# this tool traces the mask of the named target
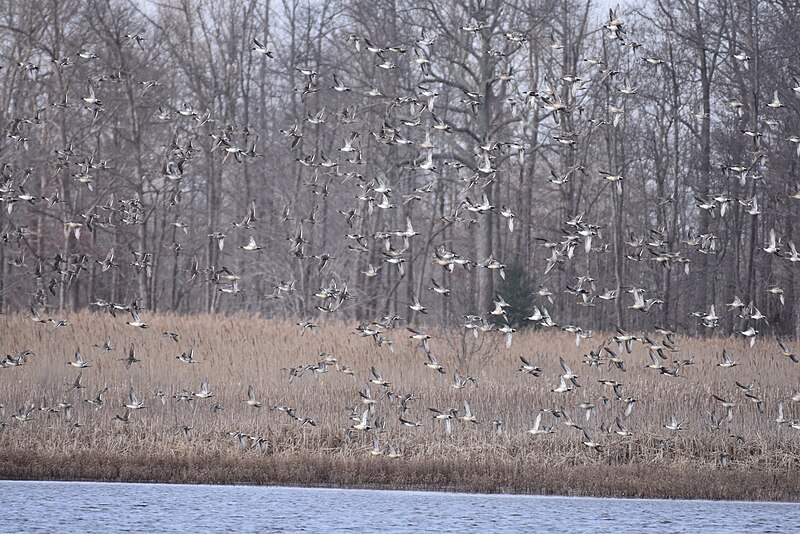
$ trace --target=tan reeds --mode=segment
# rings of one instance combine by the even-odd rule
[[[800,405],[789,398],[800,383],[800,368],[783,357],[769,339],[760,340],[752,350],[738,339],[675,339],[681,350],[668,358],[695,358],[676,379],[644,367],[650,360],[640,344],[625,358],[627,370],[588,368],[581,357],[601,341],[589,338],[577,349],[573,337],[559,332],[525,332],[516,334],[510,351],[501,344],[467,362],[447,353],[441,335],[432,331],[431,350],[448,372],[442,374],[425,367],[426,355],[402,327],[384,333],[395,342],[395,353],[356,333],[353,324],[323,323],[317,333],[300,336],[299,326],[251,317],[147,315],[150,330],[131,328],[122,319],[84,312],[70,318],[71,327],[36,324],[25,315],[3,316],[0,350],[13,355],[26,348],[34,351],[24,365],[0,369],[0,401],[5,407],[2,416],[0,476],[13,477],[342,485],[372,485],[472,490],[683,497],[798,499],[800,431],[774,422],[780,400],[787,420],[800,418]],[[562,425],[564,419],[543,413],[542,424],[555,428],[555,434],[533,436],[527,432],[541,408],[563,409],[604,447],[600,453],[585,446],[583,433]],[[358,416],[365,409],[358,392],[367,384],[377,402],[370,426],[383,417],[386,430],[351,431],[350,405]],[[307,372],[290,380],[288,369],[317,362],[325,351],[356,371],[356,380],[330,367],[326,373]],[[454,421],[452,436],[427,408],[463,410],[466,399],[480,424]],[[564,394],[551,392],[559,382],[561,355],[580,377],[581,387]],[[599,379],[613,379],[623,384],[623,395],[636,399],[630,418],[623,415],[624,406]],[[711,428],[708,411],[723,419],[725,412],[712,393],[735,403],[732,422]],[[131,412],[129,424],[119,421],[132,387],[147,406]],[[174,399],[184,391],[197,392],[205,379],[215,396],[190,403]],[[398,395],[415,395],[404,418],[423,422],[419,428],[401,426]],[[762,414],[734,383],[755,383],[753,391],[765,400]],[[520,354],[544,370],[539,378],[518,371]],[[634,433],[630,437],[601,433],[601,425],[615,429],[616,416]],[[78,347],[92,366],[79,370],[67,364]],[[728,370],[716,366],[725,347],[740,364]],[[368,383],[372,365],[392,384],[390,388]],[[452,387],[455,372],[477,379],[462,389]],[[128,368],[123,360],[132,342],[141,361]],[[31,422],[11,418],[21,408],[34,406]],[[253,385],[261,409],[245,404],[248,385]],[[197,364],[182,363],[176,357],[193,346]],[[290,406],[297,417],[313,419],[314,425],[295,420],[275,406]],[[588,422],[578,404],[584,400],[596,405]],[[106,386],[101,408],[85,402]],[[685,430],[671,431],[662,426],[674,415]],[[116,350],[104,353],[97,347],[109,336]],[[80,372],[85,388],[67,392]],[[58,402],[73,404],[70,422]],[[165,330],[179,333],[178,344],[162,334]],[[372,455],[374,435],[384,454]],[[495,434],[494,420],[502,422],[502,435]],[[389,444],[402,458],[388,458]],[[164,392],[165,404],[153,393]]]

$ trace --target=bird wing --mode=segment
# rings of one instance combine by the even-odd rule
[[[370,371],[374,379],[379,380],[377,381],[382,381],[383,379],[374,367],[371,367]]]

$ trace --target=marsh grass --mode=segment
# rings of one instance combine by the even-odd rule
[[[0,433],[0,477],[186,482],[361,486],[628,496],[798,500],[800,496],[800,431],[774,422],[780,400],[787,420],[800,419],[800,405],[789,399],[800,383],[800,367],[783,357],[769,339],[760,340],[752,350],[736,339],[675,339],[681,351],[668,358],[695,358],[679,378],[668,378],[644,367],[650,360],[641,345],[625,356],[627,371],[590,368],[581,362],[585,353],[599,345],[600,339],[585,340],[579,349],[571,336],[557,332],[516,333],[510,350],[497,343],[485,344],[498,349],[470,358],[444,352],[443,334],[432,332],[431,349],[448,373],[441,374],[424,366],[425,354],[402,327],[385,333],[396,343],[394,353],[355,333],[354,325],[330,323],[302,336],[295,324],[247,317],[153,315],[146,317],[150,330],[131,328],[123,320],[86,312],[74,315],[66,328],[35,324],[25,315],[3,316],[0,349],[9,355],[32,349],[25,365],[0,369],[0,420],[7,424]],[[358,393],[367,383],[372,365],[393,385],[389,388],[368,384],[377,406],[370,425],[379,417],[386,421],[385,431],[351,432],[350,405],[358,415],[364,408]],[[604,446],[600,453],[585,446],[583,433],[562,425],[563,419],[543,413],[542,424],[554,427],[555,434],[533,436],[527,432],[541,408],[562,408]],[[325,351],[356,371],[356,380],[332,368],[320,374],[309,371],[291,380],[287,369],[317,362]],[[458,408],[461,416],[465,399],[480,423],[455,422],[450,436],[427,408]],[[579,376],[581,387],[567,393],[556,393],[562,355]],[[712,429],[707,413],[725,414],[712,393],[736,403],[732,421]],[[623,405],[600,379],[613,379],[623,384],[623,395],[637,399],[630,417],[623,416]],[[385,395],[390,389],[395,395],[415,394],[404,417],[423,422],[417,429],[400,425],[398,398]],[[214,397],[194,400],[194,407],[172,397],[184,390],[196,392],[206,379]],[[118,421],[132,387],[147,406],[132,412],[130,424]],[[765,400],[762,414],[734,383],[754,383],[753,391]],[[539,378],[518,371],[520,354],[544,370]],[[629,437],[603,433],[600,426],[613,428],[616,416],[634,433]],[[82,370],[66,365],[78,347],[92,366]],[[478,385],[452,388],[453,373],[474,375]],[[739,365],[728,370],[716,366],[725,347]],[[263,407],[256,409],[242,402],[251,383]],[[128,368],[122,360],[132,342],[141,361]],[[315,427],[295,420],[274,406],[290,406],[298,417],[314,419]],[[185,364],[175,357],[193,346],[197,364]],[[34,407],[31,421],[21,422],[11,417],[22,408]],[[62,408],[54,413],[39,408],[56,407],[59,402],[73,404],[69,423]],[[84,402],[106,386],[102,408]],[[585,400],[597,405],[588,421],[578,404]],[[674,432],[663,427],[673,414],[685,429]],[[85,389],[67,391],[80,372]],[[98,348],[108,336],[116,350],[104,353]],[[161,334],[165,330],[180,333],[178,344]],[[164,403],[153,394],[157,389],[167,394]],[[371,454],[375,439],[384,454]],[[389,445],[403,457],[388,458]],[[499,436],[491,421],[503,422]],[[263,448],[248,436],[262,438]],[[189,440],[183,427],[192,428]]]

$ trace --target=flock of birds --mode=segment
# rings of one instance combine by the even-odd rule
[[[366,96],[386,100],[386,114],[378,131],[354,131],[344,139],[335,159],[318,150],[296,156],[297,163],[310,169],[311,177],[303,183],[310,194],[328,198],[333,180],[355,183],[358,204],[339,210],[349,228],[345,248],[336,253],[313,250],[308,228],[321,222],[316,204],[308,215],[294,215],[291,204],[285,206],[278,219],[290,226],[287,254],[301,262],[314,260],[320,280],[328,274],[337,254],[355,255],[377,250],[381,263],[368,265],[359,273],[368,278],[379,276],[385,267],[404,277],[411,241],[420,235],[409,216],[403,224],[366,235],[358,232],[360,221],[414,202],[423,204],[436,191],[436,175],[446,167],[455,170],[464,185],[464,199],[442,223],[470,228],[491,213],[504,219],[509,232],[515,231],[515,215],[509,206],[493,206],[486,193],[473,194],[496,179],[499,157],[511,154],[524,159],[526,148],[518,142],[486,139],[475,148],[474,166],[457,160],[444,161],[436,154],[437,140],[454,129],[436,114],[437,91],[424,82],[415,96],[386,97],[376,86],[363,91]],[[395,407],[399,427],[416,428],[426,423],[410,414],[417,395],[396,392],[375,366],[358,372],[325,352],[317,362],[285,369],[290,382],[308,373],[318,377],[333,370],[358,380],[365,373],[368,381],[358,388],[358,402],[348,409],[350,421],[344,430],[349,439],[370,431],[376,435],[387,429],[387,408],[377,415],[382,404]],[[681,378],[694,359],[669,356],[679,352],[675,332],[662,326],[653,328],[662,338],[655,341],[650,334],[634,335],[617,326],[615,333],[583,357],[586,366],[624,374],[634,347],[644,349],[649,356],[648,368],[667,378]],[[545,412],[577,432],[585,446],[601,452],[605,442],[589,434],[633,436],[629,418],[637,401],[610,374],[598,382],[609,392],[600,396],[603,404],[621,407],[613,423],[592,430],[587,426],[598,404],[589,400],[577,405],[585,417],[573,419],[563,407],[538,411],[528,432],[536,437],[556,431],[544,420]],[[56,329],[71,327],[68,318],[43,317],[46,302],[60,284],[68,288],[93,263],[99,266],[98,276],[121,266],[114,248],[97,257],[84,253],[37,258],[31,275],[37,280],[30,319]],[[361,142],[367,134],[379,144],[415,147],[419,150],[407,166],[431,178],[428,182],[403,193],[399,203],[394,185],[385,177],[366,178],[354,170],[365,161]],[[206,127],[223,162],[262,157],[256,150],[258,136],[247,128],[217,127],[210,111],[199,112],[186,103],[179,108],[161,107],[156,118],[165,122],[178,120],[196,128]],[[86,212],[64,221],[64,232],[80,242],[81,232],[144,223],[147,211],[144,198],[118,199],[112,194]],[[601,226],[579,214],[564,222],[564,232],[555,240],[541,239],[549,253],[543,274],[573,259],[578,251],[595,252]],[[663,301],[647,297],[648,288],[629,286],[598,291],[593,277],[581,275],[564,288],[587,307],[631,296],[628,310],[645,314]],[[474,261],[443,244],[430,251],[430,263],[442,269],[440,278],[431,277],[431,295],[449,298],[448,281],[457,270],[490,269],[504,279],[506,265],[493,255]],[[654,229],[626,241],[628,261],[652,261],[668,270],[677,264],[689,275],[690,258],[667,247],[670,238],[664,229]],[[10,217],[22,211],[21,206],[46,204],[49,210],[64,202],[57,189],[52,195],[36,197],[25,186],[30,173],[4,165],[0,195]],[[180,206],[183,173],[199,151],[193,139],[181,140],[177,132],[166,148],[161,176],[175,188],[165,204],[171,209]],[[508,301],[497,294],[490,312],[463,316],[462,329],[475,337],[500,335],[509,349],[516,331],[507,320]],[[70,145],[57,152],[56,172],[71,173],[72,185],[94,191],[93,172],[109,168],[112,162],[83,154]],[[553,85],[504,100],[513,115],[520,106],[540,106],[559,124],[574,112]],[[241,294],[243,276],[226,267],[201,267],[196,255],[185,270],[188,284],[202,279],[222,294]],[[90,80],[79,103],[64,99],[51,105],[58,109],[83,108],[99,126],[104,118],[101,84],[123,80],[127,74],[120,72]],[[555,322],[544,302],[553,303],[553,293],[542,284],[533,296],[541,300],[527,320],[541,328],[559,329],[579,343],[593,335],[591,329]],[[80,370],[59,404],[39,406],[38,410],[60,414],[74,427],[81,428],[70,397],[86,389],[82,372],[92,366],[79,349],[67,364]],[[376,45],[365,36],[348,35],[357,53],[370,55],[376,67],[390,72],[407,49],[401,46]],[[388,316],[358,324],[355,333],[393,352],[400,316]],[[644,69],[664,70],[664,60],[640,55],[641,44],[627,39],[623,22],[612,9],[604,26],[606,37],[631,50]],[[753,345],[767,319],[753,303],[734,297],[724,313],[736,313],[746,327],[736,331]],[[354,298],[346,283],[333,276],[317,292],[319,316],[334,313]],[[454,424],[477,425],[480,420],[466,399],[461,407],[428,407],[432,420],[451,436]],[[425,354],[424,365],[438,375],[450,375],[434,353],[436,332],[428,333],[419,325],[409,325],[405,333]],[[261,221],[254,201],[244,216],[231,224],[237,233],[252,232],[239,247],[243,254],[261,254],[267,249],[252,231]],[[97,298],[92,304],[114,316],[125,315],[131,328],[144,330],[152,326],[141,319],[140,298],[124,304]],[[305,123],[317,128],[332,118],[323,107],[282,130],[292,152],[302,149]],[[6,132],[19,151],[27,149],[31,129],[46,125],[46,109],[32,117],[16,117]],[[696,205],[714,217],[724,217],[730,204],[739,201],[752,217],[760,214],[757,197],[742,200],[714,194]],[[413,43],[414,59],[423,76],[432,76],[436,37],[424,33]],[[171,396],[195,409],[195,403],[210,399],[215,414],[225,410],[206,380],[196,389],[184,389]],[[800,260],[794,242],[785,243],[773,228],[762,250],[795,266]],[[2,246],[18,246],[21,252],[11,265],[24,270],[29,232],[26,224],[3,231]],[[136,422],[135,414],[151,405],[133,386],[115,420],[124,425]],[[583,385],[563,356],[552,394],[575,392]],[[737,401],[714,393],[724,415],[708,414],[708,425],[718,429],[733,421]],[[503,48],[485,51],[500,58],[530,44],[524,34],[512,31],[504,33]],[[702,254],[716,253],[716,235],[691,236],[682,244]],[[301,67],[303,101],[320,90],[321,73]],[[743,182],[757,179],[757,163],[765,155],[758,151],[750,164],[725,168]],[[228,432],[244,448],[269,449],[269,439],[241,431]],[[560,174],[552,171],[549,181],[559,187],[588,173],[580,164]],[[315,426],[318,421],[284,404],[272,408],[302,426]],[[130,267],[151,275],[153,252],[133,251]],[[704,328],[715,329],[722,320],[713,306],[692,314]],[[764,399],[754,384],[735,384],[760,412],[766,412]],[[254,385],[249,385],[240,402],[249,409],[260,410],[265,406]],[[26,365],[33,353],[25,350],[0,360],[0,369]],[[599,60],[586,59],[587,68],[597,70],[601,79],[615,79],[620,73]],[[296,291],[296,280],[280,281],[266,298],[287,298]],[[477,385],[476,378],[456,372],[448,386],[460,391]],[[414,294],[408,306],[413,318],[427,314],[426,296]],[[476,113],[485,95],[465,89],[461,104]],[[386,451],[375,437],[370,454],[400,458],[404,454],[391,443]],[[544,370],[522,355],[518,372],[538,378]],[[784,417],[784,403],[779,401],[774,423],[800,430],[800,421]],[[616,128],[622,108],[613,108],[607,118],[594,119],[596,127]],[[355,105],[335,114],[340,124],[356,124],[359,109]],[[26,404],[11,416],[23,425],[34,419],[35,406]],[[572,149],[578,141],[574,133],[560,130],[552,137],[560,145]],[[600,171],[600,177],[613,184],[612,190],[621,193],[625,178],[615,172]],[[459,30],[477,35],[488,28],[484,20],[471,20]],[[564,79],[573,94],[586,90],[590,83],[575,76]],[[331,90],[341,94],[355,90],[333,72]],[[222,253],[230,230],[222,228],[209,234]],[[131,368],[141,361],[133,342],[121,364]],[[799,356],[780,338],[777,345],[790,366]],[[81,401],[100,409],[108,386]],[[313,317],[297,323],[300,337],[320,326]],[[251,53],[273,58],[272,50],[256,38]],[[675,433],[685,428],[673,414],[662,427]],[[717,366],[724,370],[737,364],[725,349]],[[779,90],[767,107],[776,114],[784,106]],[[193,348],[175,358],[188,365],[197,364]],[[16,67],[34,77],[40,66],[22,61]],[[617,89],[628,98],[637,92],[626,80]],[[179,218],[171,224],[189,236],[191,225]],[[141,47],[145,37],[130,34],[127,45]],[[784,302],[783,288],[770,286],[769,295]],[[509,68],[495,82],[507,85],[514,77]],[[83,48],[76,57],[90,62],[98,57]],[[54,61],[55,69],[69,68],[75,58]],[[114,350],[111,338],[96,347],[104,353]],[[189,441],[195,438],[191,424],[180,429]],[[170,395],[158,389],[156,402],[167,403]],[[163,336],[178,343],[180,333],[164,331]],[[739,52],[733,57],[747,66],[750,57]],[[142,81],[144,92],[158,85],[158,81]],[[758,145],[759,132],[742,131]],[[503,422],[494,420],[494,432],[503,434]],[[729,105],[741,114],[745,106],[737,101]],[[788,399],[800,404],[800,390]],[[14,422],[1,422],[2,429],[11,429]],[[375,396],[370,387],[379,387],[383,394]],[[553,38],[552,50],[564,46]],[[800,96],[800,82],[790,90]],[[184,245],[173,244],[176,255]],[[800,188],[791,198],[800,201]]]
[[[559,408],[542,408],[536,414],[531,427],[524,431],[533,436],[544,436],[557,432],[543,420],[545,414],[582,436],[581,443],[599,452],[606,446],[608,436],[632,437],[636,434],[634,407],[639,400],[629,395],[620,379],[625,376],[627,362],[640,356],[633,352],[645,348],[651,363],[643,367],[668,378],[686,378],[681,369],[695,365],[694,358],[674,359],[674,367],[666,365],[670,354],[677,358],[680,349],[675,342],[673,332],[662,331],[664,338],[656,343],[647,333],[636,337],[617,327],[617,332],[584,355],[581,363],[597,372],[596,385],[581,384],[578,375],[564,357],[559,358],[560,369],[550,397]],[[365,383],[357,388],[357,400],[345,408],[350,424],[344,428],[344,442],[359,441],[358,435],[373,433],[371,454],[401,459],[406,454],[387,434],[387,430],[428,426],[424,419],[414,415],[421,398],[412,392],[399,393],[375,366],[357,371],[329,352],[322,352],[316,362],[280,369],[289,384],[309,374],[313,375],[312,388],[322,386],[321,378],[331,371],[349,377],[357,387],[363,374]],[[75,407],[76,402],[100,409],[105,406],[109,386],[104,386],[91,396],[84,394],[88,387],[83,380],[83,372],[94,365],[78,348],[66,364],[80,371],[64,391],[60,403],[25,404],[12,414],[12,422],[0,421],[0,430],[13,430],[13,421],[24,425],[37,419],[35,412],[57,415],[74,429],[84,428],[76,413],[87,413]],[[157,409],[151,402],[166,406],[170,399],[186,405],[192,421],[199,408],[222,418],[226,410],[208,380],[202,380],[197,388],[181,388],[171,395],[157,388],[149,400],[132,386],[114,419],[122,425],[135,424],[141,409]],[[743,383],[736,380],[735,385],[743,400],[718,393],[710,394],[722,411],[708,410],[704,425],[713,430],[727,429],[737,441],[744,442],[745,436],[735,434],[731,424],[740,402],[753,405],[759,414],[767,414],[766,402],[755,382]],[[345,415],[320,414],[311,417],[286,404],[269,405],[258,393],[257,387],[250,383],[239,399],[245,410],[253,409],[257,420],[263,408],[284,414],[300,428],[318,426],[317,416],[341,420]],[[458,392],[479,386],[475,377],[454,372],[450,381],[447,369],[432,355],[429,338],[412,331],[410,338],[420,340],[418,348],[427,355],[422,363],[436,376],[442,376],[439,386],[433,377],[433,388],[446,387]],[[454,434],[454,424],[477,425],[482,424],[467,398],[462,398],[463,407],[427,407],[434,425],[440,425],[445,437]],[[270,453],[270,437],[236,430],[228,432],[242,450],[256,449]],[[399,318],[389,317],[370,325],[376,332],[356,331],[362,336],[374,339],[398,331],[391,323]],[[800,421],[785,416],[783,400],[778,400],[771,423],[800,431]],[[518,373],[535,378],[543,377],[545,370],[527,356],[519,356]],[[588,393],[601,389],[601,394],[587,396],[573,407],[583,415],[574,419],[560,398],[568,399],[583,389]],[[16,356],[7,355],[2,362],[3,368],[25,366],[34,353],[25,349]],[[130,369],[143,362],[132,342],[118,366]],[[661,427],[675,433],[692,428],[671,414]],[[174,358],[186,365],[204,364],[196,358],[193,346]],[[717,366],[720,370],[731,369],[739,365],[724,348]],[[781,355],[796,364],[799,358],[781,339],[777,340]],[[109,338],[93,347],[102,355],[118,350]],[[193,425],[186,424],[177,429],[189,442],[195,439]],[[501,437],[506,431],[503,421],[494,418],[491,422],[494,434]],[[181,343],[181,334],[165,330],[162,335],[168,342]],[[800,404],[800,389],[796,389],[786,400]],[[593,415],[599,412],[593,419],[603,418],[596,429],[588,428]],[[149,326],[133,319],[126,324],[141,329]],[[725,466],[731,456],[722,452],[719,459]],[[593,438],[589,431],[597,430],[606,440]],[[389,441],[383,446],[379,436],[386,434]],[[42,386],[42,392],[51,390],[53,386]],[[611,415],[614,423],[606,422]],[[372,393],[376,386],[380,394]],[[207,434],[202,439],[213,439]]]

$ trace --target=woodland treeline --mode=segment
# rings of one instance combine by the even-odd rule
[[[0,3],[0,138],[1,185],[0,308],[4,313],[35,307],[43,317],[96,305],[113,310],[113,303],[155,311],[230,313],[241,311],[314,322],[325,316],[364,321],[395,314],[419,324],[461,324],[469,313],[490,318],[499,294],[516,308],[503,310],[515,329],[538,312],[558,324],[593,329],[660,327],[730,335],[752,326],[762,333],[800,334],[800,259],[792,244],[800,238],[800,5],[786,0],[660,0],[610,12],[587,0],[248,0],[232,2],[205,0],[6,0]]]

